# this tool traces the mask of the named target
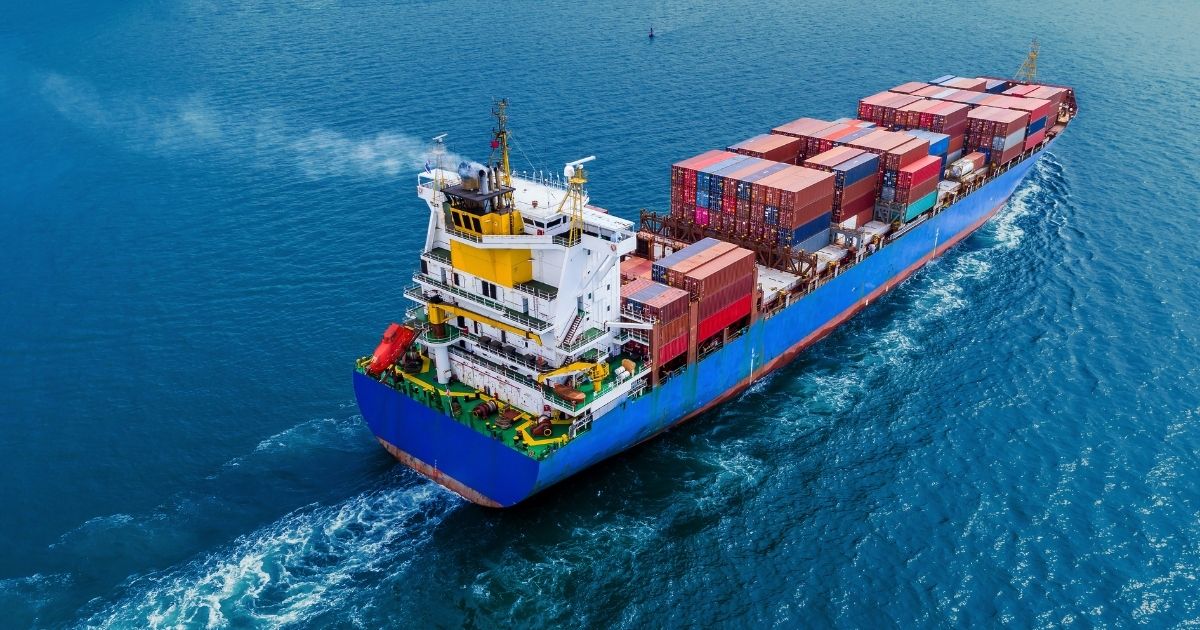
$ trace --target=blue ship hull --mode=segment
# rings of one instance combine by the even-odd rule
[[[363,417],[383,446],[401,461],[476,503],[496,507],[508,507],[602,460],[619,453],[743,391],[751,383],[784,364],[934,258],[979,228],[1006,202],[1040,156],[1040,152],[1024,160],[990,182],[768,319],[760,319],[744,333],[696,364],[634,400],[627,401],[597,419],[592,429],[576,437],[547,459],[539,462],[356,371],[353,384]]]

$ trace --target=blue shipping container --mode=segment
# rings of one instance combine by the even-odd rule
[[[834,167],[835,172],[845,173],[842,177],[842,186],[849,186],[858,182],[867,177],[873,176],[878,172],[879,156],[871,153],[866,153],[846,161]]]
[[[831,237],[831,229],[827,226],[808,238],[801,242],[793,243],[793,248],[811,252],[817,251],[830,243]]]
[[[916,129],[907,131],[909,134],[922,139],[928,140],[930,144],[929,154],[945,157],[948,151],[950,136],[948,135],[924,130]]]
[[[822,215],[795,229],[792,233],[792,243],[798,243],[818,233],[823,229],[829,229],[832,219],[832,211]]]
[[[862,137],[877,130],[872,128],[863,128],[853,132],[834,141],[834,145],[841,146],[847,144],[858,138]]]

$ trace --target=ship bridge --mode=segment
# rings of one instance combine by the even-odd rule
[[[562,178],[531,174],[513,175],[507,167],[506,133],[502,125],[496,136],[501,158],[485,164],[463,163],[456,170],[439,166],[418,175],[417,192],[429,210],[421,267],[403,293],[419,305],[410,313],[411,323],[422,331],[419,342],[431,355],[426,380],[445,385],[459,384],[537,417],[544,413],[568,423],[591,417],[628,396],[638,386],[644,386],[647,367],[623,356],[615,322],[620,322],[620,258],[635,251],[636,235],[633,224],[590,204],[585,187],[587,158],[566,165]],[[582,365],[593,366],[587,370],[566,369]]]

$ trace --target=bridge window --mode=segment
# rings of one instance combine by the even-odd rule
[[[486,281],[481,281],[482,291],[483,295],[490,298],[494,299],[498,299],[497,295],[498,293],[496,285]]]

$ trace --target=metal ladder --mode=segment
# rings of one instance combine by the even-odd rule
[[[560,345],[565,345],[571,343],[583,320],[584,316],[584,311],[579,310],[571,325],[569,327]]]

